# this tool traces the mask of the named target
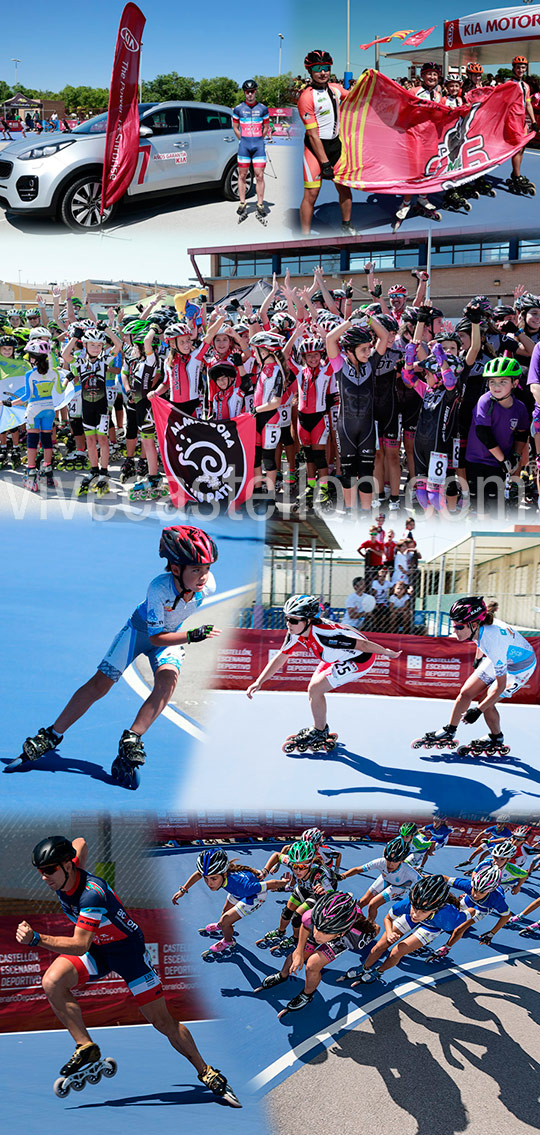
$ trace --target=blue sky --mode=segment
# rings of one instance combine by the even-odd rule
[[[444,21],[480,11],[516,6],[519,0],[483,2],[479,0],[448,0],[440,6],[421,0],[409,0],[406,5],[400,0],[386,0],[380,5],[363,0],[350,0],[351,35],[351,69],[356,78],[364,68],[375,66],[375,48],[360,51],[358,45],[403,29],[424,30],[435,25],[435,29],[422,46],[442,46]],[[340,77],[345,70],[346,52],[346,0],[292,0],[292,39],[298,43],[298,65],[292,65],[295,73],[303,72],[303,58],[309,48],[324,47],[333,54],[335,73]],[[381,46],[381,71],[393,78],[406,73],[406,61],[391,63],[382,56],[383,51],[400,51],[400,40]]]
[[[258,4],[255,0],[233,5],[214,0],[197,5],[160,5],[142,0],[141,6],[147,17],[142,60],[142,77],[153,78],[156,74],[173,71],[198,78],[224,74],[241,82],[252,72],[278,74],[278,34],[283,33],[282,71],[303,72],[303,58],[308,49],[325,45],[334,55],[336,73],[343,73],[345,62],[346,0],[273,0],[273,4]],[[117,28],[123,5],[104,0],[91,0],[89,5],[74,5],[72,0],[57,0],[49,9],[36,0],[27,0],[22,17],[16,4],[6,5],[2,20],[2,40],[0,50],[0,77],[13,84],[14,72],[12,57],[20,57],[19,80],[28,87],[57,90],[68,84],[108,87]],[[406,9],[401,0],[386,0],[380,9],[364,0],[351,0],[351,59],[354,75],[374,63],[374,48],[362,53],[357,45],[406,27],[424,29],[439,21],[426,46],[441,44],[443,20],[483,9],[482,0],[452,0],[441,8],[424,0],[409,0]],[[383,71],[394,77],[404,71],[404,63],[391,65],[383,61]],[[497,0],[485,7],[506,7]]]
[[[197,78],[225,75],[241,82],[253,72],[278,75],[278,33],[283,33],[282,71],[293,69],[293,54],[288,29],[290,0],[274,0],[271,6],[254,3],[230,5],[218,0],[189,4],[159,4],[154,0],[138,0],[147,21],[143,37],[142,75],[148,79],[172,71]],[[58,90],[67,84],[109,87],[116,36],[123,5],[122,0],[95,0],[78,5],[69,0],[57,0],[49,7],[36,0],[27,0],[23,14],[15,3],[4,6],[0,52],[0,77],[13,85],[15,72],[12,57],[19,57],[18,79],[26,87]]]

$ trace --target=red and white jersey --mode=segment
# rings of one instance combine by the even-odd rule
[[[300,94],[297,106],[303,124],[306,130],[317,129],[320,139],[331,139],[337,137],[339,133],[340,115],[340,104],[349,92],[340,84],[332,82],[322,89],[316,89],[311,86],[306,87]]]
[[[204,344],[186,355],[176,351],[172,357],[167,356],[164,366],[164,377],[169,383],[170,398],[172,403],[181,403],[198,399],[200,394],[199,386],[201,371],[208,348],[208,344]]]
[[[417,98],[426,101],[430,101],[438,103],[442,101],[442,95],[439,87],[429,90],[422,86],[420,86],[409,92]]]
[[[447,95],[444,95],[441,100],[441,104],[450,109],[455,109],[463,105],[463,99],[460,95],[453,98]]]
[[[281,400],[280,413],[280,424],[282,428],[290,426],[292,419],[292,408],[293,402],[298,390],[296,377],[284,389]],[[292,372],[294,369],[288,363]]]
[[[327,412],[329,408],[329,395],[337,395],[337,382],[330,363],[326,363],[313,369],[305,365],[300,367],[293,363],[288,363],[292,372],[298,376],[298,408],[301,413],[314,413]]]
[[[276,362],[269,361],[262,367],[257,376],[253,400],[254,409],[256,409],[281,396],[283,391],[283,375],[280,365]]]
[[[234,385],[225,391],[217,390],[210,399],[211,418],[217,421],[230,420],[238,417],[244,410],[244,396],[241,390]]]
[[[306,636],[300,636],[288,632],[280,651],[287,654],[304,651],[312,654],[320,661],[333,663],[363,656],[361,645],[356,642],[358,632],[353,632],[350,628],[340,624],[321,619],[316,625],[311,625]]]

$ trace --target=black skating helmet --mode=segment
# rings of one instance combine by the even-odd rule
[[[312,925],[321,932],[327,934],[345,934],[354,924],[358,916],[358,910],[356,901],[351,893],[334,891],[323,895],[316,903],[312,911]]]
[[[388,842],[384,850],[384,857],[388,860],[400,862],[404,861],[410,853],[410,848],[407,842],[402,837],[398,837]]]
[[[68,860],[72,860],[76,857],[77,853],[70,840],[63,836],[59,835],[55,835],[43,839],[35,845],[32,854],[32,864],[38,868],[60,865]]]
[[[304,63],[305,68],[309,70],[316,65],[328,65],[329,68],[333,63],[333,59],[329,52],[321,49],[315,49],[308,52],[305,58]]]
[[[242,85],[242,89],[244,92],[249,91],[255,91],[258,89],[258,85],[256,81],[252,79],[247,79]]]
[[[439,910],[445,903],[448,897],[450,890],[450,885],[443,875],[428,875],[414,884],[409,893],[411,903],[417,910],[424,911]]]
[[[449,615],[452,622],[469,624],[477,621],[480,623],[484,622],[487,614],[487,608],[483,597],[479,596],[465,596],[456,601],[450,609]]]

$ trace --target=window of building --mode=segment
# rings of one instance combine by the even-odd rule
[[[520,260],[536,260],[540,259],[540,240],[521,240],[518,245],[518,255]]]
[[[529,571],[529,564],[515,567],[514,578],[514,585],[513,594],[520,596],[527,594],[527,586]]]

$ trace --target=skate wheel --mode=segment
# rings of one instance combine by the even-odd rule
[[[463,206],[468,213],[470,211],[472,207],[470,202],[465,200],[463,202]]]
[[[295,743],[287,741],[282,745],[282,751],[287,754],[291,753],[295,751],[296,747]]]
[[[278,1019],[282,1019],[289,1011],[287,1008],[283,1008],[277,1015]]]
[[[110,1078],[116,1075],[117,1071],[117,1062],[112,1058],[105,1058],[102,1069],[102,1073],[104,1077]]]
[[[70,1087],[69,1085],[64,1086],[65,1082],[64,1077],[59,1077],[55,1082],[53,1086],[54,1093],[60,1098],[64,1098],[69,1095]]]
[[[100,1070],[96,1072],[88,1075],[87,1079],[88,1083],[92,1084],[96,1084],[100,1082],[102,1074]]]
[[[80,1082],[74,1081],[71,1086],[74,1092],[79,1092],[83,1091],[86,1083],[89,1078],[88,1076],[87,1080],[79,1081]]]
[[[23,754],[21,756],[13,760],[5,766],[3,772],[8,773],[15,772],[25,764],[29,763],[27,759]]]
[[[215,959],[215,955],[213,951],[209,949],[201,953],[201,958],[206,961],[212,961]]]

